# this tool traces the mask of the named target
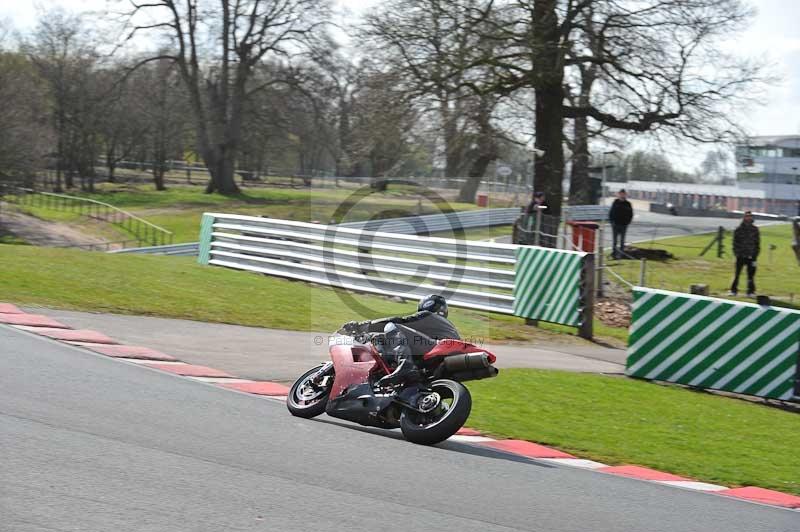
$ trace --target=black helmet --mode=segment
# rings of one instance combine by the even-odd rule
[[[438,314],[446,318],[448,315],[448,306],[445,298],[439,295],[433,294],[424,297],[419,302],[418,311],[429,311],[433,313]]]

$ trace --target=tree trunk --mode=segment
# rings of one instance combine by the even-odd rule
[[[206,157],[206,165],[209,171],[211,178],[206,188],[206,193],[218,193],[224,195],[235,195],[241,192],[238,186],[235,182],[234,170],[235,164],[235,159],[231,150],[228,150],[221,154],[214,153],[210,158]]]
[[[575,117],[573,127],[574,143],[572,167],[570,182],[569,202],[573,205],[588,204],[592,203],[593,198],[589,168],[590,160],[588,117]],[[593,85],[598,75],[598,64],[579,65],[581,81],[580,90],[577,100],[578,107],[589,107],[591,103],[591,93]],[[597,39],[592,20],[592,10],[590,6],[588,20],[589,48],[598,55],[602,55],[602,43]]]
[[[470,203],[474,203],[477,191],[489,165],[497,159],[498,153],[498,147],[494,130],[491,124],[493,104],[489,96],[483,95],[480,99],[476,118],[478,125],[478,148],[475,154],[471,157],[472,161],[468,173],[468,179],[459,192],[459,201]]]
[[[445,177],[449,179],[457,177],[461,170],[462,162],[462,151],[458,132],[457,115],[454,117],[449,108],[449,101],[443,96],[440,100],[440,117],[442,122],[444,137],[445,159]]]
[[[165,173],[163,168],[157,168],[159,169],[154,168],[153,175],[154,173],[154,181],[155,187],[157,191],[165,191],[166,187],[164,181],[164,173]]]
[[[536,148],[543,151],[543,155],[536,157],[534,189],[545,193],[549,207],[548,214],[560,217],[563,193],[564,160],[563,141],[563,109],[565,93],[563,87],[564,69],[557,12],[557,0],[536,0],[534,6],[534,22],[533,34],[537,52],[534,65],[536,74],[534,80],[536,106],[535,117]]]
[[[115,169],[117,161],[115,159],[115,142],[112,142],[106,150],[105,157],[106,155],[106,164],[108,171],[108,175],[107,180],[110,184],[115,182]]]
[[[585,116],[574,119],[574,146],[570,182],[569,203],[572,205],[584,205],[591,203],[591,190],[589,172],[590,156],[588,142],[588,120]]]
[[[461,188],[459,192],[458,201],[466,203],[474,203],[476,198],[477,191],[488,167],[497,157],[493,154],[484,154],[476,158],[472,163],[468,172],[468,177],[466,182]]]

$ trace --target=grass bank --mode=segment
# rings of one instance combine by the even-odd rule
[[[469,383],[474,405],[468,425],[496,436],[534,441],[554,446],[577,455],[611,464],[629,463],[651,467],[708,482],[730,485],[755,485],[800,495],[800,455],[797,451],[796,435],[800,434],[800,415],[751,403],[672,387],[660,386],[625,378],[551,371],[518,369],[502,371],[498,378]]]
[[[701,235],[663,239],[643,246],[668,250],[676,259],[663,262],[647,261],[646,286],[688,293],[691,284],[708,284],[712,295],[725,297],[732,280],[735,260],[732,250],[732,232],[726,232],[723,258],[716,257],[716,246],[701,258],[700,252],[712,239],[714,235]],[[761,227],[761,249],[756,277],[758,292],[800,302],[800,269],[791,246],[793,238],[791,224],[781,224]],[[639,280],[639,261],[609,261],[608,265],[628,280]],[[740,279],[740,293],[746,292],[746,271]]]
[[[79,310],[182,318],[194,320],[306,331],[333,331],[345,321],[411,313],[417,308],[413,302],[399,303],[383,297],[363,295],[348,296],[359,305],[354,310],[344,303],[346,292],[252,273],[197,265],[193,258],[137,255],[117,255],[82,251],[28,246],[0,245],[0,301]],[[513,340],[558,343],[583,341],[575,336],[527,326],[521,318],[454,309],[451,317],[465,337],[496,341]]]
[[[358,221],[375,218],[384,218],[476,209],[476,205],[448,201],[442,198],[423,199],[408,187],[390,187],[386,192],[373,192],[368,189],[318,189],[248,188],[238,195],[226,196],[203,193],[203,187],[182,185],[172,186],[164,191],[154,191],[151,186],[139,185],[102,184],[93,195],[76,191],[69,194],[98,200],[132,212],[173,232],[175,243],[196,241],[202,213],[212,211],[327,223],[334,221]],[[25,206],[25,210],[43,219],[79,223],[80,215],[38,207],[32,208]]]

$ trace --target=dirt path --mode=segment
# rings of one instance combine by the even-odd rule
[[[47,221],[19,212],[7,203],[1,203],[0,208],[0,232],[9,233],[32,245],[55,247],[77,246],[95,244],[105,244],[105,240],[96,236],[88,235],[64,223]]]

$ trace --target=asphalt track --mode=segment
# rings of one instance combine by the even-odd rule
[[[364,430],[325,418],[310,421],[292,418],[280,403],[203,384],[93,354],[0,326],[0,530],[18,532],[58,530],[162,532],[250,530],[447,531],[717,531],[776,532],[800,530],[799,513],[721,497],[587,471],[549,465],[463,444],[449,443],[436,447],[422,447],[405,442],[392,432]]]
[[[290,331],[166,318],[93,313],[48,309],[26,308],[34,313],[45,314],[75,328],[98,330],[124,343],[154,348],[178,357],[187,362],[220,368],[244,378],[285,382],[293,382],[298,376],[319,363],[328,360],[328,337],[331,333]],[[518,367],[604,373],[623,373],[626,355],[625,350],[608,348],[582,341],[568,342],[561,344],[485,344],[478,338],[472,340],[498,355],[498,366],[502,368]]]

